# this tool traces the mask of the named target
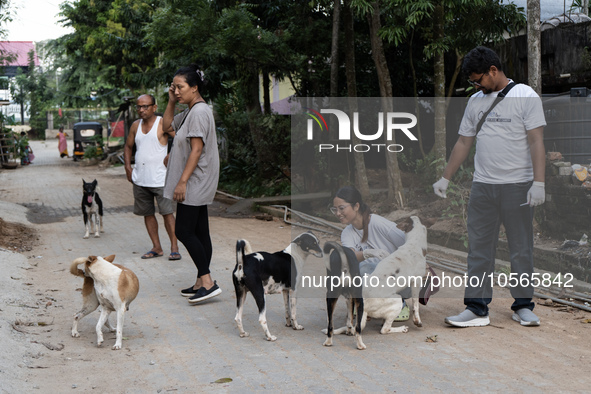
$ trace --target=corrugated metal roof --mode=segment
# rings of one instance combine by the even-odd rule
[[[16,58],[3,66],[28,66],[28,54],[31,50],[35,51],[35,46],[32,41],[0,41],[0,50],[6,53],[16,54]],[[34,60],[36,66],[39,66],[39,61],[36,52],[35,53]]]

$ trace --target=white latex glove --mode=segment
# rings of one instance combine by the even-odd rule
[[[367,249],[363,251],[363,255],[364,259],[373,258],[371,257],[376,257],[382,260],[391,254],[389,252],[379,249]]]
[[[434,193],[438,196],[444,198],[446,198],[446,192],[449,182],[449,180],[448,180],[443,177],[440,180],[433,184]]]
[[[534,181],[532,185],[527,194],[527,201],[531,207],[542,205],[545,201],[545,182],[538,182]]]

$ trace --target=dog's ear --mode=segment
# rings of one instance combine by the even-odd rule
[[[107,262],[113,263],[114,260],[116,256],[113,254],[111,255],[110,255],[106,257],[104,257],[104,260],[109,261]]]
[[[95,178],[92,183],[95,187],[96,186],[98,182],[97,181]]]
[[[425,218],[421,217],[419,217],[419,218],[421,222],[426,228],[430,228],[431,226],[437,222],[438,218],[434,217]]]
[[[84,179],[82,177],[83,185],[86,183]]]
[[[89,256],[86,262],[87,265],[92,265],[95,261],[96,263],[97,257],[95,256]]]
[[[411,217],[408,217],[402,221],[398,222],[396,227],[406,233],[412,230],[414,226],[414,222],[412,221]]]

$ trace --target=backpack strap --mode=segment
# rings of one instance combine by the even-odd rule
[[[477,125],[476,130],[476,134],[474,135],[477,135],[486,119],[488,115],[494,108],[508,93],[516,84],[515,82],[511,82],[498,94],[490,108],[485,112]]]

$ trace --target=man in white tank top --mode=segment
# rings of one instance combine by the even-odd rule
[[[141,259],[146,259],[163,256],[163,252],[158,233],[158,222],[155,215],[154,198],[157,203],[159,212],[163,217],[166,230],[169,236],[171,244],[171,252],[168,260],[180,260],[181,256],[178,250],[178,244],[174,230],[175,226],[174,209],[172,201],[163,197],[166,172],[165,160],[167,156],[168,139],[169,135],[174,137],[174,132],[165,132],[162,128],[161,117],[155,115],[157,108],[154,97],[148,94],[139,96],[136,102],[136,108],[140,118],[132,124],[125,145],[125,167],[127,178],[133,185],[134,201],[134,214],[144,217],[146,228],[153,245],[151,249],[143,255]],[[132,153],[134,144],[136,145],[135,164],[132,170],[131,161]]]

